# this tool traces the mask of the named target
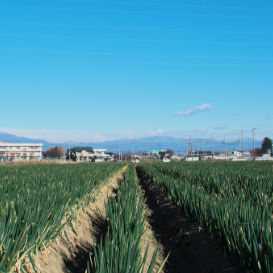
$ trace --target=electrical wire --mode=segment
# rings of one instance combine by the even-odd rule
[[[215,33],[220,33],[241,34],[246,34],[265,35],[273,35],[273,33],[259,32],[243,32],[237,31],[207,30],[197,30],[177,29],[171,29],[151,28],[142,28],[130,27],[104,26],[84,25],[78,25],[58,24],[41,23],[23,22],[12,22],[0,21],[1,24],[11,24],[32,25],[48,26],[61,27],[70,27],[91,28],[97,28],[118,29],[137,30],[141,30],[162,31],[183,32],[194,32]]]
[[[135,11],[123,11],[107,10],[87,9],[64,8],[41,7],[32,7],[24,6],[4,5],[0,5],[0,7],[16,8],[35,9],[56,10],[77,11],[85,11],[98,12],[119,13],[139,14],[158,15],[168,15],[189,16],[197,16],[212,17],[239,18],[260,19],[273,19],[273,17],[255,16],[248,16],[228,15],[223,15],[203,14],[196,14],[180,13],[176,13],[156,12],[149,12],[139,11],[141,12]]]
[[[198,58],[227,59],[243,59],[264,60],[273,60],[273,58],[269,58],[251,57],[241,57],[221,56],[201,56],[181,55],[175,55],[155,54],[139,54],[119,53],[108,53],[90,52],[70,51],[65,51],[45,50],[36,50],[16,49],[1,49],[0,47],[0,51],[6,51],[27,52],[34,52],[51,53],[55,53],[74,54],[78,54],[99,55],[105,55],[126,56],[134,56],[155,57],[167,57],[188,58]]]
[[[45,38],[65,39],[74,39],[93,40],[103,40],[120,41],[124,41],[143,42],[147,42],[166,43],[183,43],[202,44],[225,44],[244,45],[255,45],[272,46],[273,44],[259,43],[242,43],[222,42],[205,42],[185,41],[178,41],[158,40],[150,40],[132,39],[128,39],[108,38],[102,38],[82,37],[77,37],[57,36],[53,36],[33,35],[13,34],[6,34],[0,33],[1,36],[7,36],[26,37]]]
[[[145,62],[136,62],[116,61],[110,61],[90,60],[86,60],[58,59],[49,59],[29,58],[16,58],[4,57],[0,57],[0,59],[14,60],[18,60],[47,61],[54,61],[73,62],[96,63],[103,63],[122,64],[136,64],[155,65],[176,65],[195,66],[220,66],[239,67],[273,67],[273,65],[263,65],[237,64],[203,64],[195,63],[197,64],[191,63],[173,63]]]
[[[225,7],[213,6],[195,5],[190,5],[172,4],[168,4],[150,3],[143,3],[127,2],[109,1],[105,1],[87,0],[62,0],[60,1],[77,2],[81,2],[98,3],[102,3],[119,4],[136,5],[153,6],[157,6],[180,7],[186,7],[201,8],[205,8],[224,9],[228,9],[247,10],[255,10],[268,11],[272,11],[273,9],[263,8],[259,8],[233,7]]]

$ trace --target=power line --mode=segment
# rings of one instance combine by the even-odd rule
[[[136,64],[155,65],[177,65],[196,66],[221,66],[240,67],[273,67],[273,65],[259,65],[239,64],[201,64],[195,63],[197,64],[191,63],[166,63],[146,62],[134,62],[118,61],[114,61],[86,60],[82,60],[54,59],[49,59],[29,58],[16,58],[4,57],[0,57],[0,59],[15,60],[23,60],[42,61],[57,61],[72,62],[76,62],[95,63],[103,63],[122,64]]]
[[[214,58],[219,59],[217,58],[224,59],[246,59],[265,60],[273,60],[273,58],[245,57],[241,57],[221,56],[201,56],[181,55],[175,55],[155,54],[143,54],[115,53],[109,53],[89,52],[69,51],[40,50],[10,49],[1,49],[0,47],[0,51],[9,51],[28,52],[35,52],[54,53],[58,53],[77,54],[81,54],[100,55],[108,55],[127,56],[139,56],[158,57],[172,57],[191,58]]]
[[[172,4],[146,3],[141,3],[127,2],[109,1],[105,1],[87,0],[63,0],[61,1],[80,2],[88,2],[93,3],[91,2],[98,3],[104,3],[121,4],[136,5],[155,6],[160,6],[179,7],[187,7],[202,8],[206,8],[225,9],[229,9],[248,10],[255,10],[272,11],[273,9],[261,8],[255,8],[229,7],[210,6],[196,5],[188,5]]]
[[[153,40],[133,39],[128,39],[108,38],[102,38],[82,37],[77,37],[57,36],[51,36],[37,35],[33,35],[13,34],[2,34],[0,33],[1,36],[9,36],[26,37],[45,38],[67,39],[74,39],[93,40],[103,40],[120,41],[124,41],[143,42],[147,42],[166,43],[183,43],[202,44],[225,44],[244,45],[257,45],[272,46],[273,44],[259,43],[242,43],[222,42],[206,42],[184,41],[175,41],[169,40],[171,41],[165,40]]]
[[[214,30],[197,30],[177,29],[170,29],[150,28],[137,28],[131,27],[103,26],[83,25],[78,25],[58,24],[41,23],[23,22],[10,22],[0,21],[0,23],[5,24],[11,24],[32,25],[51,26],[58,27],[56,26],[65,27],[71,27],[92,28],[99,28],[118,29],[139,30],[163,31],[184,32],[199,32],[220,33],[241,34],[245,34],[266,35],[273,35],[273,33],[253,32],[248,32],[228,31],[224,31],[218,30],[220,31]]]
[[[141,12],[135,11],[124,11],[106,10],[88,9],[62,8],[42,7],[34,7],[24,6],[4,5],[0,5],[0,7],[17,8],[36,9],[57,10],[78,11],[86,11],[99,12],[120,13],[140,14],[159,15],[169,15],[190,16],[196,16],[213,17],[238,18],[260,19],[273,19],[273,17],[255,16],[248,16],[228,15],[224,15],[204,14],[196,14],[180,13],[176,13],[156,12],[149,12],[139,11]]]

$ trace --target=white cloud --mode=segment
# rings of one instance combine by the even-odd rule
[[[269,115],[264,119],[269,119],[273,117],[273,114]]]
[[[212,105],[208,103],[205,103],[199,106],[195,106],[197,107],[190,109],[186,111],[183,111],[175,113],[174,116],[184,116],[193,115],[197,113],[198,112],[204,111],[210,109],[212,109],[213,106]]]
[[[218,125],[214,127],[212,128],[214,129],[223,129],[227,128],[227,125]]]

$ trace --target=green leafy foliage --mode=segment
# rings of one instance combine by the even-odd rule
[[[123,164],[92,164],[85,163],[81,164],[45,165],[40,164],[25,166],[0,166],[0,173],[0,272],[10,272],[18,259],[28,254],[31,262],[31,253],[38,250],[49,241],[55,239],[63,228],[73,216],[72,212],[93,201],[95,192],[109,177],[112,174],[125,165]]]
[[[103,244],[102,238],[94,252],[94,255],[91,257],[87,272],[106,273],[110,272],[115,273],[139,273],[144,271],[144,266],[147,258],[148,250],[148,246],[144,255],[142,258],[141,249],[141,240],[145,232],[144,225],[145,217],[144,208],[145,202],[137,181],[134,165],[130,165],[124,175],[124,179],[120,184],[118,189],[117,198],[110,197],[108,201],[108,206],[106,206],[107,224],[108,230]],[[159,248],[153,253],[153,258],[148,269],[148,273],[152,273]]]
[[[199,222],[206,232],[215,238],[228,256],[230,260],[237,268],[239,272],[272,272],[273,268],[273,244],[272,227],[273,221],[272,217],[273,213],[273,164],[270,162],[214,162],[202,162],[198,163],[171,163],[167,165],[163,163],[149,164],[138,164],[142,175],[150,179],[163,191],[170,196],[173,203],[181,208],[189,218],[194,219]]]
[[[263,139],[262,147],[261,148],[261,152],[263,153],[267,153],[269,152],[267,151],[272,149],[272,140],[270,138],[266,137]]]

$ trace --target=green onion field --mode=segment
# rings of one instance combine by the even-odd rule
[[[185,221],[196,223],[204,233],[209,238],[219,247],[218,253],[223,253],[233,272],[273,272],[273,239],[272,235],[273,213],[273,164],[269,162],[172,162],[168,163],[141,163],[137,165],[126,163],[110,163],[102,164],[92,163],[15,166],[0,166],[0,272],[44,272],[37,264],[36,254],[57,238],[69,244],[66,228],[73,228],[73,221],[77,221],[78,211],[96,202],[101,190],[115,174],[123,170],[122,179],[119,179],[117,188],[110,196],[106,195],[105,213],[100,212],[103,219],[103,232],[94,239],[94,247],[88,251],[89,258],[85,261],[81,272],[116,272],[170,272],[178,257],[171,260],[172,251],[160,236],[160,229],[156,229],[150,219],[155,210],[161,211],[160,205],[149,206],[150,195],[146,190],[147,183],[167,198]],[[154,246],[142,247],[142,242],[149,220],[156,239]],[[171,231],[165,223],[168,240],[173,241]],[[152,258],[147,266],[147,255],[150,250]],[[182,268],[180,272],[191,272]],[[160,262],[157,262],[160,255]]]

